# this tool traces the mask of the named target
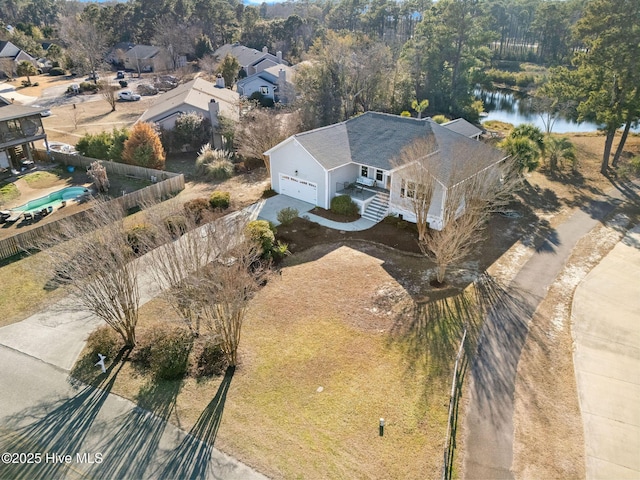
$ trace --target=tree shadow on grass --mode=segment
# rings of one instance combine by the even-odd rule
[[[168,454],[167,459],[161,462],[164,466],[161,471],[154,473],[154,478],[161,479],[203,479],[207,478],[209,467],[213,469],[218,478],[225,478],[225,466],[217,464],[212,458],[213,447],[221,422],[227,395],[235,372],[235,367],[228,367],[216,394],[200,416],[193,427],[176,448]]]
[[[108,397],[122,364],[121,360],[125,352],[121,352],[104,374],[101,374],[92,385],[83,384],[73,397],[29,408],[10,418],[6,426],[10,433],[0,436],[0,449],[4,452],[42,452],[43,457],[40,463],[3,465],[0,471],[0,478],[8,478],[19,480],[65,478],[65,471],[70,467],[64,462],[45,462],[44,454],[72,455],[71,466],[76,464],[75,454],[88,451],[85,444],[89,430],[93,427],[99,413]],[[25,419],[33,420],[25,425]]]

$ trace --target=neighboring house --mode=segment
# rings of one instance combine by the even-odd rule
[[[263,71],[242,79],[236,83],[236,88],[240,96],[249,97],[257,91],[264,97],[283,104],[292,103],[295,99],[295,93],[293,83],[295,76],[295,70],[291,67],[282,64],[269,67]]]
[[[19,105],[7,105],[0,108],[0,169],[10,169],[14,171],[21,171],[24,162],[33,162],[32,152],[34,148],[33,142],[40,140],[46,140],[46,134],[39,114],[46,109]]]
[[[469,161],[474,172],[479,172],[489,166],[500,163],[505,157],[499,150],[439,125],[428,118],[420,119],[373,112],[368,112],[347,121],[292,136],[264,153],[270,157],[271,187],[278,192],[329,210],[331,199],[338,195],[349,194],[358,206],[363,217],[378,221],[388,214],[396,214],[409,221],[416,221],[409,198],[416,187],[411,178],[405,178],[406,166],[394,165],[402,149],[421,137],[431,138],[434,150],[430,154],[431,173],[437,181],[428,216],[430,227],[439,230],[444,227],[442,207],[448,188],[460,181],[459,174],[469,171]],[[475,151],[483,153],[476,158],[468,153]]]
[[[483,130],[477,127],[463,118],[459,118],[442,124],[442,125],[450,130],[465,136],[469,138],[473,138],[479,140],[480,136],[483,132]]]
[[[17,65],[22,61],[28,61],[37,67],[37,63],[36,59],[23,50],[8,41],[0,41],[0,72],[6,76],[12,76],[15,74]],[[9,65],[11,65],[12,71],[6,71],[10,68]]]
[[[189,82],[179,86],[159,96],[155,104],[143,113],[137,122],[148,122],[153,123],[166,130],[172,130],[179,115],[184,113],[193,112],[199,113],[210,120],[213,127],[218,126],[218,114],[235,121],[239,120],[239,96],[237,92],[218,86],[199,77]],[[213,140],[215,148],[221,148],[221,137],[216,134]]]
[[[136,45],[124,52],[124,58],[123,62],[125,69],[143,72],[152,72],[164,71],[170,69],[179,68],[185,66],[187,62],[186,56],[182,55],[177,58],[176,65],[174,65],[170,55],[164,47],[145,45]]]
[[[260,51],[244,46],[238,43],[224,45],[216,50],[213,54],[220,62],[229,54],[236,58],[241,67],[245,72],[247,77],[263,71],[268,68],[278,65],[288,65],[290,64],[282,59],[282,54],[279,50],[275,55],[269,53],[266,46]]]

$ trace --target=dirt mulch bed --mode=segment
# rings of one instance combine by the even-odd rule
[[[320,207],[316,207],[309,212],[319,216],[336,222],[347,223],[355,221],[359,219],[361,215],[355,215],[347,216],[334,213],[330,210],[326,210]]]

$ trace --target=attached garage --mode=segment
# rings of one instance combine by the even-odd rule
[[[279,193],[310,203],[317,206],[317,184],[300,178],[283,174],[279,174]]]

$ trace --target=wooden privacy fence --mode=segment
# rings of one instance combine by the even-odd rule
[[[100,161],[109,173],[124,175],[158,182],[151,185],[109,201],[106,206],[116,206],[128,209],[166,199],[183,190],[185,185],[183,174],[168,172],[106,161]],[[28,231],[0,240],[0,260],[13,256],[30,249],[37,239],[45,235],[50,235],[59,229],[61,221],[81,221],[84,216],[90,214],[92,208],[85,210],[50,223],[44,224]],[[87,167],[97,159],[51,152],[53,160],[68,165]]]

